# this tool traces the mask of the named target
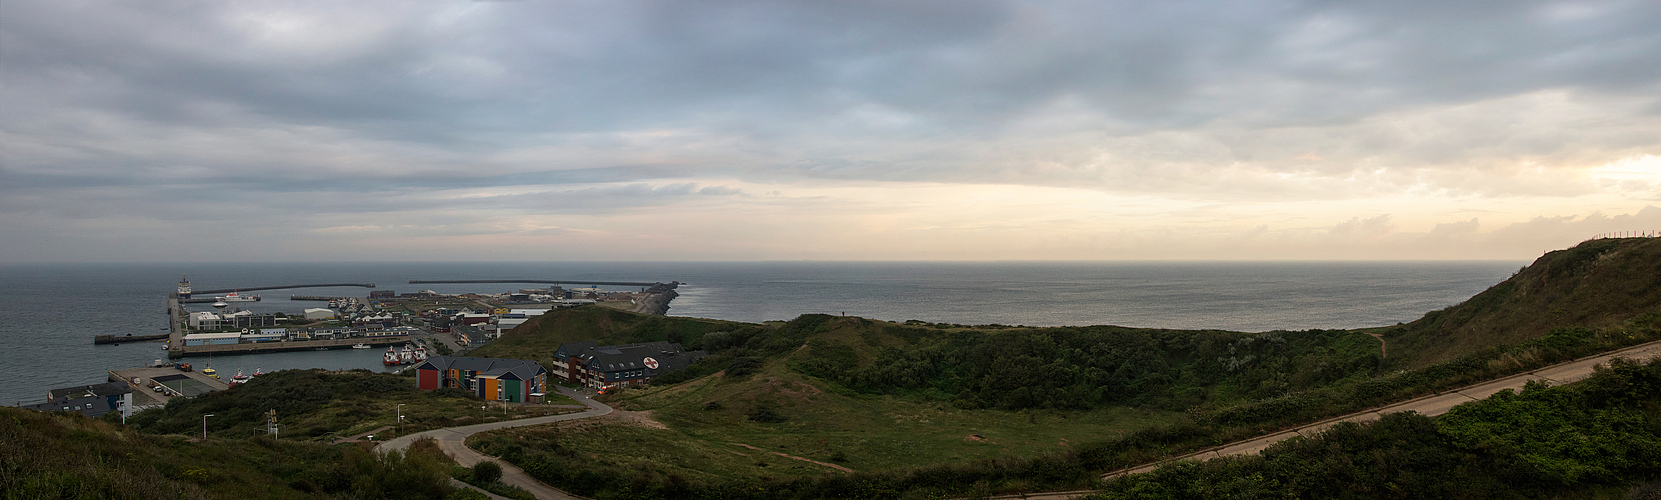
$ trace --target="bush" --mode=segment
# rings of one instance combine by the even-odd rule
[[[473,471],[473,478],[477,481],[486,483],[499,481],[502,476],[502,469],[500,465],[493,461],[483,461],[474,466]]]

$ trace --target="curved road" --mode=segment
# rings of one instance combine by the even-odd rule
[[[431,430],[404,436],[382,443],[374,449],[379,452],[405,449],[416,440],[429,437],[434,439],[441,449],[462,465],[469,467],[490,458],[465,446],[465,440],[468,436],[481,432],[516,427],[535,425],[607,415],[613,411],[611,407],[595,401],[572,389],[561,386],[557,389],[563,394],[591,408],[582,412],[495,422]],[[503,470],[502,482],[525,489],[539,499],[564,500],[577,500],[581,498],[551,487],[535,479],[511,464],[497,460]]]

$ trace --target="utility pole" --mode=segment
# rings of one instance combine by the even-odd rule
[[[203,422],[202,426],[203,432],[203,439],[205,440],[207,437],[206,421],[208,417],[212,417],[216,415],[213,414],[203,414]]]

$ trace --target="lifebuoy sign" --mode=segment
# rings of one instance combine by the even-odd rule
[[[659,366],[659,362],[651,357],[646,357],[643,361],[645,366],[650,369],[657,369]]]

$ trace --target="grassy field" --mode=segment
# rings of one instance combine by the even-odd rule
[[[865,396],[835,393],[823,383],[791,371],[780,361],[740,380],[714,375],[674,386],[627,390],[605,399],[620,410],[645,412],[663,428],[619,422],[611,425],[580,425],[578,429],[501,431],[478,438],[482,446],[516,445],[536,449],[609,450],[597,459],[625,467],[654,466],[688,477],[802,476],[842,473],[834,467],[777,455],[783,454],[862,471],[895,470],[980,459],[1026,456],[1063,449],[1076,443],[1106,440],[1130,431],[1183,418],[1180,413],[1118,407],[1086,411],[1031,411],[965,410],[938,403],[922,403],[893,396]],[[764,408],[783,421],[761,423],[752,417]]]

